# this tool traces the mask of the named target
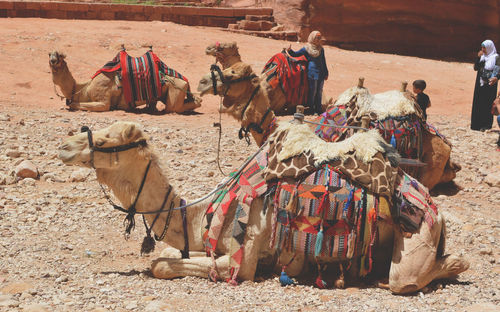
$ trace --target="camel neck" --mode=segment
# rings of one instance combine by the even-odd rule
[[[257,103],[267,103],[267,95],[260,89],[248,107],[241,121],[242,129],[247,129],[250,133],[259,147],[262,146],[269,136],[276,128],[276,117],[274,113],[268,105],[260,105]]]
[[[156,211],[160,209],[167,211],[171,208],[177,208],[180,204],[180,197],[164,175],[156,159],[152,162],[142,190],[137,200],[136,207],[136,212],[141,212]],[[126,210],[132,204],[137,196],[145,171],[147,165],[147,161],[143,162],[135,160],[133,165],[125,163],[121,164],[115,169],[96,169],[97,175],[99,181],[109,186],[122,205]],[[161,213],[153,226],[153,231],[156,236],[160,237],[168,226],[165,233],[163,241],[171,246],[180,250],[184,249],[184,230],[182,216],[180,210],[173,210],[168,220],[168,212]],[[191,206],[186,209],[187,227],[190,251],[203,251],[204,249],[200,229],[202,226],[204,213],[209,202],[203,202],[199,204]],[[152,224],[157,214],[144,215],[149,226]],[[114,157],[111,153],[109,157]],[[165,204],[162,209],[163,201]]]
[[[69,70],[69,69],[65,61],[60,67],[56,69],[52,68],[52,75],[53,83],[59,87],[61,91],[65,98],[70,99],[72,98],[75,92],[77,85],[76,81]]]

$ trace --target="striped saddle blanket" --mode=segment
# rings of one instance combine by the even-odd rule
[[[291,106],[304,105],[307,100],[308,87],[307,68],[307,60],[304,56],[296,57],[292,57],[283,52],[274,55],[265,65],[262,73],[266,75],[267,82],[273,89],[279,86],[285,94],[287,106]]]
[[[302,183],[297,184],[279,183],[275,195],[276,223],[271,241],[271,247],[276,247],[279,251],[283,250],[310,255],[333,258],[339,260],[346,260],[361,256],[361,275],[367,274],[371,268],[370,256],[372,243],[376,235],[376,226],[377,216],[381,213],[386,216],[390,216],[389,206],[385,199],[351,183],[336,172],[335,168],[325,165],[323,168],[309,175]]]
[[[127,103],[131,105],[137,102],[145,102],[149,103],[159,101],[161,94],[161,88],[164,83],[163,77],[166,75],[188,81],[185,77],[179,73],[165,65],[151,50],[140,57],[130,57],[125,50],[121,50],[112,60],[108,62],[92,76],[92,79],[101,73],[105,72],[110,73],[115,72],[119,72],[119,79],[121,80],[124,96]]]

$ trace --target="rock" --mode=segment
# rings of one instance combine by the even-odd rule
[[[5,121],[3,122],[10,121],[10,116],[6,114],[0,114],[0,121]]]
[[[22,153],[19,150],[15,149],[11,149],[6,152],[6,155],[11,158],[18,158],[20,157]]]
[[[10,185],[15,183],[16,182],[15,177],[7,175],[1,174],[0,175],[0,185]]]
[[[148,304],[146,306],[144,310],[146,312],[172,311],[173,310],[171,306],[168,304],[164,302],[158,301],[160,300],[154,300],[156,301],[152,301]]]
[[[5,295],[0,295],[0,308],[5,307],[10,308],[19,306],[19,302],[16,300],[15,300],[13,296],[9,294]]]
[[[69,179],[69,182],[81,182],[85,181],[90,174],[91,174],[92,170],[85,168],[81,168],[72,172]]]
[[[500,187],[500,171],[495,171],[497,172],[492,172],[487,175],[484,180],[484,182],[491,186],[498,187]]]
[[[38,178],[38,170],[34,164],[30,161],[28,160],[24,160],[15,168],[15,172],[16,176],[22,179],[27,178],[31,178],[35,179]]]

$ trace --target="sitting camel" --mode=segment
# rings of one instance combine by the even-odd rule
[[[377,128],[389,144],[390,141],[398,150],[402,156],[420,160],[426,164],[424,168],[404,168],[430,190],[434,188],[437,184],[450,182],[456,177],[456,173],[461,170],[461,166],[451,161],[450,156],[452,147],[451,143],[434,128],[425,121],[422,112],[413,95],[406,90],[406,83],[403,83],[400,91],[389,91],[373,95],[363,86],[364,79],[360,78],[357,86],[344,91],[317,121],[321,123],[339,126],[361,126],[363,117],[367,119],[369,128]],[[326,141],[338,141],[346,138],[353,134],[356,130],[346,128],[320,127],[316,128],[316,133]]]
[[[160,257],[152,263],[152,272],[155,277],[168,279],[187,276],[209,277],[213,279],[254,280],[258,259],[273,259],[277,252],[269,243],[276,236],[276,208],[265,200],[268,191],[261,175],[254,175],[261,188],[256,194],[244,187],[237,187],[250,191],[243,197],[238,195],[223,209],[218,209],[210,215],[209,210],[215,208],[209,200],[181,209],[175,209],[184,202],[169,183],[144,133],[137,124],[126,122],[117,122],[108,127],[94,132],[82,128],[83,133],[67,138],[60,148],[59,158],[66,164],[95,168],[98,182],[109,186],[124,207],[114,207],[128,213],[127,219],[132,222],[136,213],[145,216],[146,232],[149,238],[152,230],[158,240],[162,240],[177,250],[183,250],[183,257]],[[387,257],[387,250],[393,249],[389,277],[389,287],[393,293],[402,294],[417,291],[435,279],[450,278],[468,269],[467,261],[455,256],[443,256],[445,237],[445,223],[441,214],[436,211],[429,225],[425,220],[411,237],[403,235],[401,231],[390,226],[391,222],[375,222],[379,232],[376,244]],[[298,125],[299,137],[306,135],[306,139],[312,143],[309,155],[318,160],[315,155],[341,167],[351,161],[364,165],[352,140],[364,141],[368,159],[373,159],[373,165],[368,165],[369,170],[376,170],[376,163],[388,165],[392,150],[376,132],[358,134],[342,143],[327,143],[315,136],[309,128]],[[287,264],[282,269],[293,277],[304,271],[304,261],[313,261],[311,255],[294,256],[289,252],[281,251],[274,263]],[[220,234],[217,245],[211,246],[209,256],[200,256],[213,241],[201,235],[207,224],[220,217],[224,213],[226,217],[217,229],[210,228],[208,238],[217,230]],[[371,204],[380,203],[379,208],[389,214],[390,196],[381,196],[375,201],[375,195],[366,189],[364,194],[372,196]],[[288,130],[288,139],[298,136],[293,134],[295,127],[284,124],[275,139],[279,147],[279,136]],[[231,253],[235,232],[241,241],[240,253]],[[320,253],[315,259],[330,263],[333,258]],[[397,177],[401,178],[402,171],[389,165],[391,172],[398,172]],[[334,191],[327,188],[327,192],[344,192],[346,187],[340,186]],[[233,226],[245,224],[243,233],[236,231]],[[252,168],[244,173],[255,172],[254,164],[250,163],[246,166]],[[404,200],[402,193],[391,193],[397,198]],[[244,205],[248,205],[247,214],[242,214]],[[328,234],[328,227],[325,223],[325,240]],[[243,109],[244,103],[238,103],[239,111]],[[233,270],[234,261],[238,262],[237,270]],[[322,152],[312,146],[321,145]],[[291,146],[284,143],[282,151]],[[341,180],[347,183],[349,179],[344,176]],[[353,249],[346,256],[353,257]],[[378,254],[373,252],[373,263]],[[292,178],[290,186],[298,181]],[[266,155],[268,151],[261,151],[260,155]],[[291,158],[301,157],[300,152]],[[386,187],[384,193],[393,191]],[[342,156],[350,160],[342,162]],[[248,182],[253,176],[245,176]],[[293,154],[293,148],[286,151]],[[129,223],[129,230],[134,223]]]
[[[217,93],[226,92],[223,102],[226,111],[242,122],[242,129],[240,133],[251,133],[259,147],[263,144],[271,130],[265,127],[273,124],[275,116],[270,103],[271,97],[266,94],[266,90],[260,80],[253,72],[250,66],[242,62],[237,62],[222,72],[224,82],[219,78],[219,74],[213,75],[211,73],[204,75],[197,86],[201,96],[208,94],[214,94],[213,85],[213,79],[216,79],[216,86],[221,89]],[[427,164],[416,178],[430,190],[439,183],[451,182],[462,167],[450,161],[451,146],[440,137],[422,129],[422,154],[420,159]],[[256,107],[247,109],[243,112],[246,116],[234,114],[234,101],[250,101],[253,97]],[[357,120],[358,124],[351,124],[348,115],[340,120],[345,123],[340,125],[361,126],[361,116]],[[351,97],[345,96],[338,98],[350,100],[353,94],[346,91]],[[253,91],[258,83],[260,87],[257,93],[252,95]],[[331,141],[328,137],[323,136],[324,140]],[[372,118],[377,119],[376,115],[371,114]],[[251,114],[253,122],[248,121]],[[345,137],[336,137],[336,141]],[[356,100],[351,104],[356,106]],[[331,133],[336,131],[332,127]],[[363,115],[369,115],[366,111]]]
[[[287,102],[286,96],[283,91],[279,86],[270,84],[267,79],[268,75],[267,71],[261,74],[261,88],[265,89],[268,96],[271,107],[274,112],[279,115],[289,114],[295,112],[295,105]],[[228,43],[218,43],[210,45],[205,49],[205,54],[214,56],[219,63],[221,64],[223,69],[226,69],[237,63],[242,61],[238,51],[238,47],[235,41]],[[331,97],[323,96],[322,101],[323,102],[322,106],[325,107],[333,102]]]
[[[68,105],[71,110],[83,110],[95,112],[100,112],[114,110],[119,110],[132,111],[137,107],[146,104],[151,112],[156,112],[156,107],[157,99],[152,99],[149,103],[145,101],[137,101],[128,103],[125,98],[121,78],[117,72],[101,72],[90,80],[82,83],[76,82],[71,73],[65,60],[66,55],[57,51],[54,51],[49,54],[49,65],[51,69],[53,83],[59,87]],[[165,80],[161,82],[161,89],[157,98],[165,104],[164,113],[181,113],[193,110],[201,106],[201,99],[190,94],[188,81],[175,77],[165,76]]]

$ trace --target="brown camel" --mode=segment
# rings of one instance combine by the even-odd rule
[[[116,73],[108,73],[102,72],[92,79],[82,83],[76,82],[71,73],[65,60],[65,54],[55,51],[49,54],[49,64],[52,74],[52,78],[54,85],[59,87],[71,110],[83,110],[95,112],[109,111],[114,109],[130,111],[141,105],[147,104],[150,111],[156,112],[156,103],[136,102],[134,107],[126,103],[120,81]],[[160,100],[165,104],[164,113],[181,113],[193,110],[201,106],[201,100],[198,96],[188,100],[186,97],[189,86],[187,82],[181,79],[173,77],[166,77],[166,81],[162,85]]]
[[[153,150],[147,143],[145,134],[136,123],[118,122],[91,135],[83,133],[67,138],[60,147],[59,157],[65,164],[95,168],[98,181],[109,186],[124,207],[130,207],[135,200],[135,209],[138,213],[157,211],[162,207],[175,207],[180,205],[180,197],[170,185]],[[389,287],[393,293],[402,294],[417,291],[435,279],[448,278],[455,276],[468,268],[468,263],[459,257],[451,256],[442,256],[445,238],[445,223],[442,215],[438,213],[434,225],[430,227],[423,223],[418,232],[410,238],[404,238],[400,231],[394,231],[394,241],[392,236],[393,228],[379,222],[379,245],[394,246],[389,276]],[[177,277],[190,276],[207,277],[214,265],[221,279],[229,278],[229,247],[233,230],[232,226],[238,200],[232,202],[221,232],[221,237],[217,246],[215,259],[200,255],[205,249],[204,242],[201,233],[206,224],[205,213],[207,209],[208,201],[186,208],[187,226],[186,230],[191,258],[161,257],[152,263],[152,272],[155,277],[169,279]],[[263,196],[258,196],[251,204],[243,248],[243,257],[238,274],[238,280],[254,280],[258,259],[267,258],[276,252],[269,247],[273,209],[265,209]],[[151,230],[165,242],[177,250],[182,250],[185,246],[182,214],[180,210],[169,210],[171,213],[161,213]],[[288,274],[292,276],[299,274],[304,268],[303,260],[296,260],[287,269]],[[145,214],[148,225],[156,218],[156,214]],[[241,110],[245,103],[234,103]],[[325,144],[335,145],[340,143],[327,143],[316,138]],[[170,250],[164,254],[173,254]],[[252,118],[252,114],[244,118]],[[282,253],[279,258],[285,257]]]
[[[218,43],[210,45],[206,48],[205,52],[207,55],[211,55],[215,57],[217,62],[221,64],[223,69],[226,69],[237,63],[242,61],[238,51],[238,47],[236,42],[227,42],[225,43]],[[275,114],[281,115],[295,113],[295,106],[286,103],[286,97],[281,88],[277,87],[273,87],[268,83],[266,79],[261,79],[261,88],[266,90],[270,105]],[[333,102],[332,98],[323,95],[322,106],[326,107]],[[265,78],[265,73],[260,76]]]
[[[460,165],[450,161],[451,146],[438,136],[432,134],[428,131],[422,131],[422,141],[423,151],[421,160],[427,164],[417,178],[421,183],[429,189],[435,188],[436,184],[450,182],[456,177],[456,173],[461,169]],[[233,97],[237,100],[251,98],[248,94],[249,90],[254,90],[255,86],[259,84],[258,79],[253,72],[250,66],[242,62],[236,62],[230,67],[223,71],[223,75],[228,77],[224,84],[221,82],[218,74],[214,76],[217,80],[217,86],[224,92],[228,87],[230,91],[224,99],[224,107],[229,108],[227,112],[237,117],[238,120],[242,120],[241,116],[236,116]],[[272,109],[272,105],[268,104],[273,99],[265,94],[266,89],[260,81],[260,90],[262,91],[257,93],[256,97],[267,96],[267,101],[263,99],[257,102],[264,106],[260,110],[248,109],[244,114],[257,114],[254,119],[258,120],[257,125],[261,123],[261,119],[268,108]],[[208,94],[213,94],[212,74],[206,74],[200,81],[198,87],[201,96]],[[256,131],[256,129],[248,126],[252,124],[248,119],[243,119],[242,128],[249,130],[259,146],[265,142],[265,138],[262,131]],[[266,114],[266,122],[259,127],[263,129],[274,118],[274,114]],[[251,76],[255,78],[237,84],[231,83],[231,80],[241,80],[241,77],[249,77]],[[347,93],[351,96],[344,95],[340,97],[349,101],[354,94],[352,90]],[[358,124],[351,124],[360,126],[361,117],[357,119]],[[234,49],[229,49],[225,48],[223,52],[234,51]],[[363,114],[370,115],[368,110]],[[352,118],[346,121],[350,122]],[[353,105],[357,105],[355,101]]]
[[[369,123],[371,128],[380,120],[388,118],[408,118],[416,121],[420,124],[419,128],[419,132],[422,142],[422,151],[420,160],[426,164],[423,168],[416,170],[411,174],[430,190],[434,188],[437,184],[450,182],[456,177],[456,173],[461,170],[461,166],[450,159],[452,145],[443,138],[431,132],[430,127],[423,118],[423,115],[413,95],[406,90],[406,83],[403,83],[400,91],[390,91],[378,94],[372,96],[369,92],[363,85],[364,79],[360,78],[357,86],[349,89],[342,93],[334,104],[327,109],[327,115],[339,111],[344,118],[340,119],[335,123],[339,126],[361,126],[361,120],[364,116],[368,116],[373,122]],[[339,128],[333,128],[332,136],[336,133],[335,140],[342,140],[355,132]],[[332,141],[327,137],[322,138],[328,141]],[[321,116],[317,121],[321,121]]]

